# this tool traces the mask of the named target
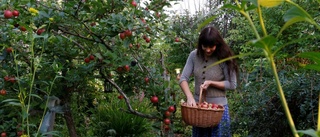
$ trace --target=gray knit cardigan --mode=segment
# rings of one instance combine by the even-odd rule
[[[195,82],[195,86],[194,97],[198,103],[199,99],[200,85],[206,80],[220,81],[224,81],[224,88],[223,90],[210,86],[206,91],[206,97],[205,99],[207,102],[225,105],[227,104],[226,91],[229,90],[233,90],[235,89],[237,85],[235,72],[231,72],[231,76],[229,80],[228,67],[225,63],[218,64],[220,65],[211,66],[209,66],[219,60],[215,57],[212,57],[207,60],[203,60],[200,56],[197,55],[197,50],[195,49],[190,53],[182,72],[181,77],[180,75],[179,85],[182,81],[186,81],[189,82],[190,76],[193,74]]]

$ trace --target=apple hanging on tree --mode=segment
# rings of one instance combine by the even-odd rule
[[[90,58],[86,58],[84,59],[85,63],[89,63],[90,62]]]
[[[137,6],[137,4],[135,0],[133,0],[131,3],[132,6],[135,7]]]
[[[175,111],[175,107],[173,106],[169,106],[168,111],[170,112],[174,112]]]
[[[149,82],[149,78],[147,77],[144,79],[146,84],[150,83]]]
[[[149,37],[148,37],[144,40],[148,43],[150,43],[150,41],[151,41]]]
[[[128,31],[127,29],[124,33],[126,34],[124,35],[128,37],[132,36],[132,31],[128,29]]]
[[[94,55],[90,55],[89,58],[90,60],[94,60],[95,59]]]
[[[22,31],[26,31],[26,28],[24,26],[20,26],[20,30]]]
[[[152,96],[150,99],[151,102],[155,104],[159,102],[158,97],[156,96]]]
[[[19,15],[19,11],[15,10],[13,11],[12,12],[13,16],[18,17]]]
[[[130,70],[130,66],[129,65],[125,65],[124,67],[124,71],[125,70],[128,72]]]
[[[165,118],[163,121],[165,125],[169,125],[171,122],[169,118]]]
[[[4,16],[7,20],[8,19],[13,17],[13,13],[9,10],[5,10],[4,12]]]
[[[123,32],[119,34],[119,36],[122,40],[125,39],[126,36],[125,33],[124,34]]]
[[[12,47],[8,47],[7,49],[6,47],[6,52],[8,53],[12,53],[13,49]]]
[[[36,35],[40,35],[46,30],[43,28],[39,29],[38,29],[36,33],[38,34]]]
[[[0,95],[4,96],[5,95],[7,94],[6,90],[2,89],[0,91]]]
[[[180,42],[180,41],[179,37],[176,37],[175,40],[175,42]]]
[[[165,116],[166,117],[170,117],[171,113],[171,111],[170,113],[167,109],[167,112],[166,110],[164,114]]]

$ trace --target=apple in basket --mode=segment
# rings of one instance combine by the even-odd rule
[[[209,103],[205,102],[201,102],[203,103],[200,103],[200,107],[203,108],[209,108]]]

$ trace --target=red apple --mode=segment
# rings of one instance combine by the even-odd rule
[[[171,113],[171,111],[170,113],[167,109],[167,112],[166,110],[164,114],[166,117],[170,117]]]
[[[7,47],[9,48],[6,48],[7,53],[12,53],[13,49],[12,47]]]
[[[90,58],[86,58],[84,59],[85,63],[89,63],[90,62]]]
[[[212,104],[211,108],[214,109],[218,109],[218,105],[213,103]]]
[[[92,55],[90,55],[89,58],[90,60],[94,60],[96,58]]]
[[[94,22],[93,22],[89,25],[94,26],[97,24]]]
[[[20,30],[22,31],[26,31],[26,28],[24,26],[20,26]]]
[[[0,95],[5,96],[7,93],[7,91],[3,89],[0,90]],[[2,135],[2,134],[1,133],[1,135]]]
[[[43,28],[39,29],[38,29],[36,33],[38,34],[36,35],[40,35],[46,30]]]
[[[148,43],[150,43],[150,41],[151,41],[149,37],[148,37],[144,40]]]
[[[123,99],[125,97],[123,95],[119,95],[118,98],[119,99]]]
[[[144,79],[146,84],[150,83],[149,82],[149,78],[148,77],[144,77],[146,78]]]
[[[131,2],[131,5],[135,7],[137,6],[137,4],[135,0],[134,0]]]
[[[163,120],[164,124],[169,125],[171,122],[169,118],[166,118]]]
[[[132,36],[132,31],[128,29],[128,30],[125,31],[125,36],[129,37]]]
[[[180,42],[180,40],[177,36],[175,39],[175,42]]]
[[[129,65],[125,65],[124,68],[127,72],[128,71],[130,70],[130,66]]]
[[[157,96],[152,96],[150,99],[151,102],[155,104],[155,103],[159,103],[157,102],[159,101]]]
[[[125,33],[120,33],[120,37],[122,40],[125,39],[126,36]]]
[[[18,17],[19,15],[19,11],[15,10],[12,12],[13,16]]]
[[[9,76],[5,76],[4,79],[5,81],[9,81],[10,79],[10,77]]]
[[[174,112],[175,111],[175,107],[173,106],[169,106],[168,111],[170,112]]]
[[[9,10],[5,10],[4,13],[4,17],[7,19],[11,18],[12,16],[13,18],[13,13]]]

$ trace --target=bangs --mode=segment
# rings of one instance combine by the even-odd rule
[[[217,45],[217,43],[216,38],[212,37],[212,35],[203,35],[203,37],[200,37],[199,41],[202,46],[205,47],[212,47],[216,45]]]

